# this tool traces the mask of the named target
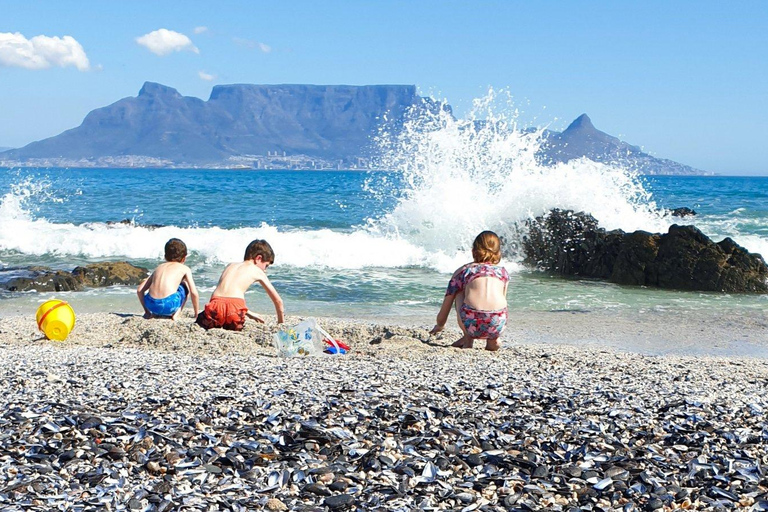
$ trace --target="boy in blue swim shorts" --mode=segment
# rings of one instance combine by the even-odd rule
[[[186,245],[180,239],[172,238],[165,244],[165,263],[160,264],[150,276],[140,284],[137,290],[138,298],[144,310],[144,318],[169,318],[175,321],[179,318],[188,297],[191,297],[195,318],[199,312],[199,295],[194,283],[191,271],[185,264],[187,253]]]

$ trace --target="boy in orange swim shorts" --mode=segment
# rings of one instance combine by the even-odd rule
[[[274,261],[274,253],[270,245],[264,240],[254,240],[247,247],[243,262],[229,264],[223,272],[209,302],[197,318],[197,323],[206,329],[219,328],[238,331],[242,330],[247,317],[261,323],[265,322],[262,318],[248,310],[245,302],[244,295],[248,288],[255,282],[259,282],[265,290],[275,306],[278,324],[284,323],[284,308],[282,299],[269,280],[266,274],[266,270]]]

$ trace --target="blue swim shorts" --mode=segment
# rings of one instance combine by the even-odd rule
[[[182,305],[187,295],[187,289],[182,283],[176,292],[164,298],[160,299],[153,298],[147,293],[144,297],[144,302],[147,309],[154,315],[168,317],[172,316]]]

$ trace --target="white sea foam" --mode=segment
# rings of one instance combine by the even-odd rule
[[[670,223],[659,211],[637,175],[625,169],[581,159],[552,166],[544,165],[537,160],[537,154],[543,142],[543,130],[521,130],[517,124],[517,111],[511,106],[507,95],[491,91],[486,97],[476,101],[468,118],[457,120],[447,111],[419,115],[408,121],[403,130],[383,133],[380,139],[384,152],[381,165],[401,172],[405,186],[398,190],[387,190],[380,192],[394,194],[400,199],[395,208],[386,215],[371,222],[371,231],[401,238],[430,251],[442,251],[450,255],[463,248],[464,255],[477,233],[486,229],[494,230],[513,243],[519,242],[521,223],[527,219],[544,214],[554,208],[571,209],[590,213],[607,229],[625,229],[666,230]]]

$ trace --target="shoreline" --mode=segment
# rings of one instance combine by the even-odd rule
[[[426,329],[320,318],[323,328],[353,345],[346,356],[283,359],[276,356],[269,337],[276,328],[273,316],[265,327],[249,322],[243,332],[203,331],[187,317],[176,323],[126,314],[84,314],[67,342],[42,341],[33,320],[0,318],[0,380],[7,385],[0,403],[0,459],[8,471],[0,472],[0,508],[14,510],[47,510],[81,504],[83,510],[122,506],[140,510],[205,509],[332,510],[457,509],[470,511],[598,509],[648,510],[733,508],[768,505],[768,483],[761,467],[768,458],[768,438],[764,426],[768,359],[744,357],[645,355],[607,347],[507,342],[500,352],[448,349],[453,336],[423,339]]]
[[[646,355],[749,357],[768,359],[768,311],[752,310],[731,311],[687,310],[596,311],[574,310],[544,311],[512,311],[502,339],[502,350],[521,345],[566,345],[599,350],[603,348]],[[108,312],[87,310],[78,314],[74,331],[68,342],[102,344],[96,340],[104,333],[125,331],[120,337],[141,338],[141,330],[156,332],[152,336],[162,338],[166,334],[176,339],[191,336],[191,340],[209,343],[218,339],[238,339],[248,336],[257,336],[268,345],[274,330],[274,315],[262,315],[270,322],[264,327],[248,321],[242,334],[215,330],[206,335],[204,330],[193,325],[191,310],[187,309],[184,317],[176,324],[159,320],[147,322],[136,312]],[[375,331],[379,336],[398,331],[415,340],[449,346],[452,340],[461,336],[452,313],[445,331],[438,340],[427,335],[434,322],[434,315],[416,314],[407,316],[393,314],[372,316],[356,316],[292,315],[285,319],[288,324],[294,324],[304,318],[313,317],[332,334],[354,344],[371,341],[366,336]],[[34,312],[29,305],[0,316],[0,343],[15,343],[14,336],[9,336],[5,326],[29,341],[41,336],[34,323]]]

